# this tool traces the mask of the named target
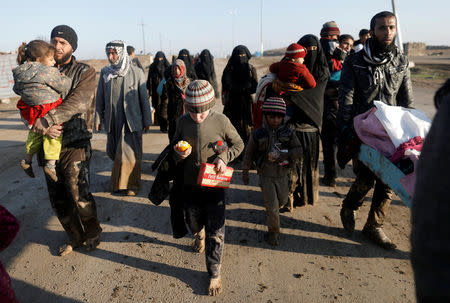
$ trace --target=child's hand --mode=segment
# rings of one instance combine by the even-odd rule
[[[277,162],[280,163],[286,160],[289,160],[289,154],[284,152],[282,152],[277,159]]]
[[[177,144],[175,144],[173,148],[174,148],[174,151],[178,154],[181,159],[185,159],[186,158],[190,155],[192,151],[192,147],[191,146],[187,149],[184,151],[179,151],[177,148]]]
[[[218,175],[223,174],[224,174],[226,170],[226,166],[222,159],[218,157],[214,160],[213,164],[215,164],[215,169]]]
[[[242,174],[242,179],[244,184],[247,185],[249,184],[249,175],[248,171],[243,171]]]

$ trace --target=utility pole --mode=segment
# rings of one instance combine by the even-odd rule
[[[160,51],[162,51],[162,35],[160,31],[159,35],[160,45]]]
[[[232,13],[232,45],[233,43],[232,48],[234,48],[235,44],[235,19],[236,11],[235,9]]]
[[[397,34],[396,36],[397,44],[401,52],[403,52],[403,46],[401,34],[400,23],[397,10],[396,0],[392,0],[392,2],[393,12],[396,17],[397,25]]]
[[[146,54],[145,45],[145,36],[144,29],[145,23],[144,25],[143,19],[141,24],[138,24],[142,27],[143,43],[143,52],[144,56]]]
[[[265,56],[264,55],[264,48],[262,40],[262,8],[263,0],[261,0],[261,57]]]
[[[234,48],[235,44],[235,21],[236,9],[232,9],[228,11],[228,14],[230,14],[232,18],[232,49]]]

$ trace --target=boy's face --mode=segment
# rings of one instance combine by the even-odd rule
[[[340,43],[339,47],[343,50],[347,52],[348,52],[352,49],[354,42],[352,39],[348,38],[346,39],[345,39]]]
[[[195,113],[189,112],[189,114],[193,121],[198,124],[202,123],[207,117],[210,111],[209,108],[207,111],[200,113]]]
[[[282,124],[283,120],[284,117],[280,114],[268,114],[266,115],[266,119],[268,123],[268,124],[271,128],[276,129]]]

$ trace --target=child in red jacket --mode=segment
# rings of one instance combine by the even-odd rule
[[[307,51],[304,47],[296,43],[292,43],[286,50],[285,55],[281,61],[272,64],[269,69],[271,73],[275,73],[277,75],[277,79],[272,82],[272,89],[279,94],[283,94],[285,92],[300,91],[309,88],[313,88],[316,86],[316,82],[313,76],[305,65],[303,64]]]

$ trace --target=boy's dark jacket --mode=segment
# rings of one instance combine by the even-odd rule
[[[287,167],[278,164],[278,163],[269,161],[268,155],[275,143],[281,143],[280,149],[288,149],[289,163],[292,164],[301,154],[301,145],[294,131],[287,125],[282,125],[276,130],[271,129],[268,125],[266,120],[264,117],[263,126],[253,132],[247,145],[243,162],[243,171],[248,171],[251,167],[253,162],[255,162],[257,168],[258,174],[270,177],[279,177],[286,174]]]

